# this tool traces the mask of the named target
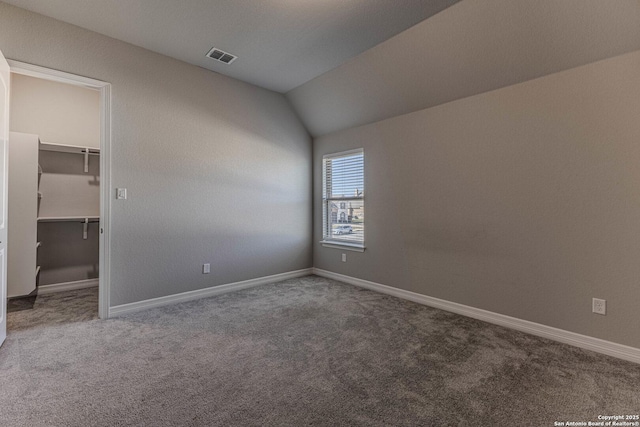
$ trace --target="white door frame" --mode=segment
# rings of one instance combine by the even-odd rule
[[[18,61],[7,59],[11,72],[28,76],[70,84],[100,91],[101,114],[100,135],[100,247],[99,266],[99,318],[104,319],[109,317],[110,297],[110,240],[111,220],[110,216],[111,206],[111,94],[111,84],[101,81],[39,66]]]
[[[0,300],[2,304],[0,307],[0,346],[5,342],[7,330],[7,279],[8,216],[8,143],[10,119],[9,114],[10,86],[10,68],[2,52],[0,50],[0,88],[3,92],[0,101],[2,108],[0,120],[1,127],[0,132],[0,201],[1,206],[0,211],[0,250]]]

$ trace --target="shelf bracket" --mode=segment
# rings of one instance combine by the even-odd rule
[[[86,240],[87,240],[88,236],[88,227],[89,219],[87,218],[85,218],[83,224],[83,239]]]
[[[84,154],[84,172],[87,173],[89,172],[89,150],[90,149],[86,148],[83,150]]]

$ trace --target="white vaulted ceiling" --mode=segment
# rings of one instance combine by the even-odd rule
[[[448,7],[459,0],[89,0],[5,0],[10,4],[64,21],[138,46],[260,86],[280,92],[286,92],[338,66],[349,59]],[[210,48],[214,46],[239,57],[233,64],[227,65],[205,57]]]
[[[640,0],[464,0],[361,54],[348,62],[289,92],[287,96],[312,135],[316,136],[405,114],[522,82],[640,49]]]
[[[640,49],[640,0],[213,0],[3,0],[8,3],[100,33],[266,88],[285,93],[313,137],[434,106]],[[239,57],[229,65],[204,57],[210,48],[215,47]]]

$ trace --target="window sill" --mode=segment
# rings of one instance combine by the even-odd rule
[[[344,242],[323,240],[319,242],[325,247],[346,250],[360,252],[365,252],[365,246],[361,244],[348,243]]]

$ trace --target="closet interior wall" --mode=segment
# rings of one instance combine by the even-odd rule
[[[88,172],[84,172],[84,159],[82,154],[47,151],[39,149],[39,164],[42,170],[39,191],[42,195],[39,201],[37,235],[41,245],[38,250],[38,263],[41,267],[38,286],[72,282],[98,278],[99,252],[99,176],[99,156],[89,155]],[[74,221],[47,221],[42,218],[71,218],[79,218]],[[84,218],[89,219],[86,237],[84,233]]]
[[[37,262],[35,279],[40,291],[45,285],[69,284],[89,282],[97,285],[99,258],[100,172],[99,150],[100,146],[100,95],[98,91],[76,86],[18,74],[12,74],[11,89],[11,131],[37,135],[39,139],[38,162],[39,166],[37,196]],[[83,154],[88,149],[92,155]]]

